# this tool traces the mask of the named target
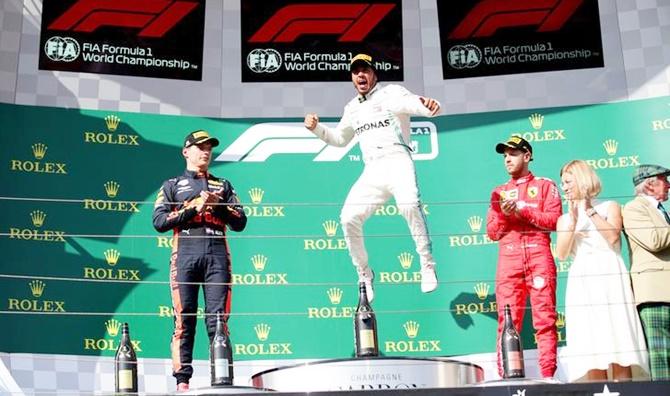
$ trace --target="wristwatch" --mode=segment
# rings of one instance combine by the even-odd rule
[[[598,213],[597,212],[594,208],[590,208],[586,210],[587,217],[591,217]]]

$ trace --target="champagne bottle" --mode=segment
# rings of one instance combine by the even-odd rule
[[[355,351],[356,357],[378,356],[379,354],[377,335],[377,327],[375,315],[369,302],[367,296],[364,282],[359,282],[359,301],[354,319],[355,335]]]
[[[504,325],[501,337],[501,350],[503,366],[503,378],[521,378],[525,377],[525,373],[523,357],[523,350],[520,337],[514,325],[509,304],[506,304],[504,311]]]
[[[115,360],[115,392],[119,392],[138,393],[137,361],[137,357],[129,336],[129,328],[128,323],[123,323],[122,328],[122,336],[120,344],[116,351]]]
[[[211,386],[214,387],[232,385],[233,381],[233,365],[232,350],[230,340],[224,328],[224,323],[221,312],[217,314],[216,330],[210,348],[210,356]]]

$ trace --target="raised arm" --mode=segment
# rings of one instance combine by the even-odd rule
[[[304,123],[305,127],[326,143],[333,146],[342,147],[346,146],[352,139],[354,135],[354,129],[350,125],[348,113],[345,108],[345,113],[336,128],[330,128],[319,122],[318,114],[312,113],[308,113],[305,117]]]
[[[391,90],[391,94],[393,95],[393,99],[390,103],[390,110],[395,113],[399,113],[429,117],[439,114],[441,107],[440,103],[435,99],[414,94],[405,88],[399,85],[390,85],[387,89]]]

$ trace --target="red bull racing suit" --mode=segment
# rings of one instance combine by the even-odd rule
[[[501,376],[500,339],[504,317],[502,311],[506,304],[510,305],[515,328],[520,332],[526,305],[526,298],[530,296],[533,324],[536,333],[539,357],[538,363],[542,377],[552,377],[556,369],[557,334],[555,326],[556,318],[556,268],[550,246],[550,232],[555,230],[557,221],[562,212],[561,200],[555,183],[549,179],[529,175],[512,180],[494,189],[491,198],[491,204],[487,217],[487,234],[492,240],[499,241],[499,254],[495,290],[498,309],[498,366]],[[501,211],[500,198],[517,200],[517,211],[507,216]]]
[[[189,382],[193,372],[191,364],[196,325],[196,315],[198,304],[199,285],[203,284],[207,330],[211,343],[216,327],[216,312],[223,312],[226,318],[230,310],[230,298],[231,260],[225,235],[227,227],[235,231],[241,231],[246,227],[247,218],[232,186],[227,180],[215,177],[209,174],[200,176],[195,172],[187,170],[182,175],[164,182],[157,196],[153,214],[153,225],[158,232],[174,231],[173,245],[170,263],[170,284],[175,326],[171,344],[171,353],[173,364],[173,375],[177,378],[177,382]],[[221,196],[220,203],[226,203],[231,205],[214,205],[198,213],[195,206],[200,198],[200,191],[214,192]]]

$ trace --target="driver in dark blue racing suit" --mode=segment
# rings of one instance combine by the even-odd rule
[[[244,231],[247,219],[230,181],[211,175],[208,171],[212,150],[220,142],[205,131],[200,130],[190,133],[186,138],[182,152],[186,160],[186,170],[182,175],[165,181],[158,194],[153,213],[153,225],[158,232],[174,231],[173,246],[170,263],[170,284],[175,326],[171,346],[173,373],[177,381],[177,390],[182,391],[188,390],[188,384],[193,372],[191,364],[196,325],[199,285],[203,285],[207,329],[211,343],[216,327],[216,313],[223,312],[226,320],[230,310],[229,287],[231,276],[231,264],[229,250],[225,235],[227,227],[235,231]]]

